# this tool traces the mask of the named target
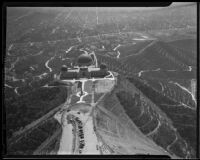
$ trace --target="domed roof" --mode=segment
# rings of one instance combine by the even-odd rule
[[[68,71],[68,69],[66,65],[64,65],[61,67],[61,71]]]
[[[77,60],[78,65],[81,66],[88,66],[92,64],[93,62],[93,60],[90,55],[87,54],[83,54],[79,56]]]
[[[106,64],[102,63],[100,65],[100,69],[103,69],[101,70],[106,69],[107,69],[107,68]]]

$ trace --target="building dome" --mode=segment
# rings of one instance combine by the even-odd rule
[[[66,65],[64,65],[61,67],[61,71],[64,71],[62,72],[68,71],[68,69]]]
[[[107,69],[107,68],[106,64],[102,63],[101,65],[100,63],[100,69],[103,70]]]
[[[77,62],[79,66],[90,66],[93,62],[93,60],[90,55],[86,54],[83,54],[79,56]]]

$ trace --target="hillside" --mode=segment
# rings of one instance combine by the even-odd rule
[[[190,158],[196,158],[196,148],[197,140],[196,129],[198,100],[197,93],[197,43],[196,4],[170,7],[150,10],[130,9],[131,7],[120,8],[110,7],[62,7],[56,8],[46,7],[6,7],[6,31],[4,63],[4,77],[3,91],[4,99],[3,113],[5,113],[5,126],[7,154],[12,155],[41,155],[58,154],[64,129],[63,121],[59,120],[58,115],[63,115],[66,110],[68,114],[68,107],[84,101],[86,108],[94,107],[90,118],[88,130],[96,134],[102,143],[102,154],[136,154],[141,153],[145,154],[156,153],[169,154],[173,157]],[[112,85],[108,82],[93,84],[97,80],[79,79],[78,85],[74,84],[73,89],[57,81],[63,65],[67,66],[68,70],[77,69],[77,58],[82,54],[92,55],[95,65],[99,67],[102,63],[106,65],[112,80]],[[72,153],[79,153],[79,130],[72,130],[69,126],[69,134],[74,134],[77,151]],[[70,122],[76,127],[80,127],[80,123],[72,118]],[[93,150],[100,152],[95,143]],[[98,92],[93,92],[92,85]],[[64,146],[68,146],[64,139]],[[114,88],[110,87],[114,84]]]
[[[189,53],[185,52],[181,52],[180,50],[176,49],[164,42],[160,41],[154,41],[154,43],[150,43],[152,44],[143,50],[141,50],[137,53],[123,59],[122,62],[131,65],[137,66],[139,70],[138,71],[138,72],[144,70],[155,70],[159,68],[162,70],[187,70],[190,68],[187,66],[196,66],[196,60],[194,56],[191,57],[191,54],[189,57]]]

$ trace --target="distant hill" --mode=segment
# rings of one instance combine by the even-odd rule
[[[131,55],[123,59],[122,62],[131,65],[129,66],[133,65],[138,67],[138,72],[142,70],[154,70],[159,68],[163,70],[187,70],[189,65],[190,66],[196,66],[196,63],[195,54],[189,54],[189,52],[179,50],[168,44],[164,42],[160,41],[156,41],[153,43],[148,47],[143,50],[138,52],[138,53]],[[173,44],[172,41],[171,44]]]

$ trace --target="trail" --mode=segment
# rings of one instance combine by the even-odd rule
[[[17,95],[20,95],[17,90],[19,87],[16,87],[15,90],[14,90]]]
[[[56,56],[50,58],[50,59],[46,61],[45,66],[48,70],[49,68],[49,72],[52,72],[52,68],[48,66],[49,62],[55,58],[55,57]]]
[[[74,10],[70,10],[66,17],[64,19],[66,22],[67,20],[71,15],[73,11]]]
[[[10,51],[11,49],[12,51],[13,45],[14,44],[10,44],[9,49],[8,47],[8,52],[7,52],[9,56],[11,56]]]
[[[15,88],[7,84],[4,84],[4,86],[10,88]]]
[[[188,66],[188,70],[186,71],[192,71],[192,66]]]
[[[98,7],[96,7],[96,25],[100,24],[99,23],[98,11]]]
[[[176,85],[181,88],[181,89],[185,91],[191,95],[192,99],[195,103],[196,105],[197,103],[195,97],[192,93],[193,92],[191,92],[186,88],[185,87],[180,85],[180,84],[176,82],[170,81],[169,83],[175,84]],[[184,105],[185,105],[185,104],[184,103]]]
[[[164,87],[162,83],[160,81],[159,83],[161,87],[161,92],[165,91],[164,90]]]
[[[156,128],[152,131],[145,136],[149,136],[155,133],[161,125],[160,121],[158,121],[158,124]]]
[[[141,77],[142,73],[147,72],[155,71],[159,71],[161,69],[159,68],[158,68],[154,70],[143,70],[138,73],[138,76]]]
[[[120,44],[118,44],[113,50],[115,51],[116,50],[122,45]]]
[[[58,26],[52,30],[51,34],[55,34],[56,30],[57,30],[61,27]]]
[[[43,73],[39,75],[38,75],[34,77],[39,77],[41,79],[47,75],[49,74],[45,72],[46,73]]]
[[[75,46],[71,46],[68,50],[64,51],[66,52],[66,54],[70,52]]]
[[[34,12],[28,12],[28,13],[16,18],[15,21],[17,21],[24,17],[26,17],[32,14]]]

